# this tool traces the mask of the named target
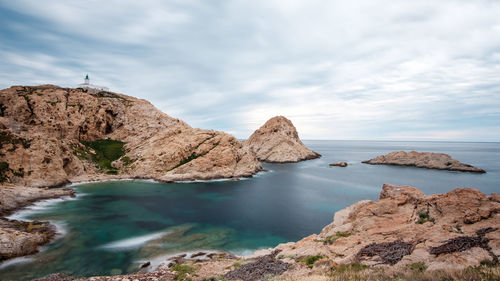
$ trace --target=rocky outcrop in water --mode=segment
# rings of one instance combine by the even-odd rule
[[[158,110],[147,101],[116,93],[83,89],[62,88],[50,85],[32,87],[15,86],[0,91],[0,184],[35,186],[58,186],[69,182],[110,179],[115,178],[148,178],[164,181],[248,177],[260,170],[261,166],[253,152],[244,147],[237,139],[230,135],[222,132],[192,128],[181,120],[173,118]]]
[[[450,155],[442,153],[419,152],[413,151],[408,152],[402,151],[398,151],[396,152],[392,152],[386,155],[379,156],[375,158],[363,162],[361,163],[376,165],[387,165],[410,166],[421,168],[456,171],[485,173],[484,169],[477,168],[467,164],[461,163],[460,161],[453,159]]]
[[[328,165],[331,166],[335,166],[342,167],[346,167],[348,166],[347,162],[335,162]]]
[[[307,148],[298,137],[298,134],[296,129],[290,120],[282,116],[277,116],[270,119],[261,127],[252,134],[249,139],[244,142],[244,145],[254,152],[259,160],[264,162],[277,163],[298,162],[304,160],[319,158],[321,155]]]

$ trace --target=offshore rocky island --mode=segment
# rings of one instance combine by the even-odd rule
[[[2,217],[37,200],[65,196],[74,196],[74,190],[67,188],[53,188],[76,182],[122,179],[152,179],[164,182],[250,177],[262,170],[261,162],[286,163],[319,158],[319,154],[305,147],[291,121],[282,116],[272,118],[245,141],[241,142],[232,136],[222,132],[192,128],[184,122],[162,113],[147,101],[107,91],[82,88],[63,88],[51,85],[33,87],[16,86],[0,91],[0,209]],[[500,199],[498,194],[486,195],[472,188],[455,189],[445,194],[426,196],[415,187],[387,185],[383,186],[378,202],[361,201],[336,213],[332,223],[321,231],[296,242],[281,244],[272,249],[260,251],[249,257],[238,257],[228,254],[213,255],[205,259],[200,259],[204,254],[175,257],[167,266],[140,273],[121,276],[93,277],[89,280],[180,280],[184,279],[203,280],[231,279],[258,280],[279,276],[290,279],[323,278],[337,269],[356,271],[360,269],[379,270],[402,270],[410,268],[433,270],[461,269],[482,264],[497,264],[500,253]],[[1,218],[0,223],[0,260],[36,253],[38,246],[49,242],[55,235],[55,228],[47,222],[23,222]],[[77,278],[58,274],[44,278],[48,280],[72,280]],[[459,165],[446,157],[439,156],[449,168]],[[394,164],[385,158],[368,164]],[[404,166],[420,166],[405,161]],[[466,165],[467,169],[477,168]]]

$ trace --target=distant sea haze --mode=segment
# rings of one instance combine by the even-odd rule
[[[293,164],[264,164],[263,167],[269,171],[248,179],[189,183],[156,183],[144,181],[119,181],[100,183],[91,183],[74,186],[78,193],[76,200],[56,200],[36,205],[32,209],[14,214],[17,219],[22,218],[48,220],[64,227],[64,235],[49,245],[40,253],[29,259],[18,259],[0,268],[1,279],[26,280],[57,272],[80,276],[103,275],[135,272],[142,262],[151,260],[158,264],[162,257],[180,253],[201,250],[229,251],[238,254],[248,254],[257,249],[273,247],[280,243],[298,240],[313,233],[319,233],[323,227],[331,222],[335,212],[363,199],[377,200],[383,184],[411,185],[420,189],[426,194],[444,193],[458,187],[474,187],[485,193],[500,192],[500,143],[349,141],[303,141],[309,148],[321,154],[322,158]],[[486,170],[486,174],[432,170],[419,168],[362,164],[361,161],[398,150],[426,152],[443,152],[460,161]],[[330,163],[344,161],[348,163],[347,167],[328,167]]]

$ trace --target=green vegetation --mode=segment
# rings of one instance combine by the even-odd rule
[[[493,267],[495,265],[494,261],[489,260],[485,259],[480,261],[480,265],[489,267]]]
[[[23,169],[22,167],[17,170],[19,171],[15,171],[13,172],[14,176],[19,177],[24,177],[24,167]]]
[[[409,264],[405,267],[407,268],[414,271],[418,271],[422,272],[426,270],[427,269],[427,265],[423,262],[414,262],[416,263]]]
[[[335,274],[343,274],[347,272],[359,272],[369,268],[367,265],[362,264],[358,262],[354,262],[356,263],[338,265],[332,269],[332,273]]]
[[[326,256],[315,255],[317,256],[308,256],[297,259],[298,262],[302,262],[306,264],[309,268],[313,268],[314,264],[319,260],[325,257]]]
[[[210,276],[212,277],[204,278],[203,281],[224,281],[226,280],[224,276]]]
[[[9,150],[10,152],[14,151],[17,147],[17,145],[20,145],[26,149],[30,147],[31,145],[31,140],[27,140],[16,136],[7,131],[1,131],[0,134],[0,149],[2,149],[4,144],[12,144],[13,147]]]
[[[82,91],[80,92],[87,93],[88,91],[88,89],[80,88],[81,87],[75,89]]]
[[[419,224],[423,224],[427,222],[431,222],[434,223],[435,221],[435,219],[430,217],[429,212],[430,211],[422,211],[418,213],[419,217],[419,218],[417,222],[415,223]]]
[[[187,264],[175,264],[169,269],[172,271],[176,272],[174,279],[174,280],[178,281],[185,280],[191,280],[191,278],[187,278],[188,273],[189,274],[193,274],[195,272],[195,268],[191,265]]]
[[[101,170],[117,170],[111,166],[111,162],[116,160],[123,156],[124,152],[123,148],[124,142],[108,139],[100,140],[89,142],[86,141],[82,142],[86,147],[91,148],[96,152],[91,154],[91,160],[96,163]]]
[[[125,156],[121,158],[121,162],[122,162],[124,166],[127,166],[131,164],[137,160],[138,159],[132,159],[127,156]]]
[[[75,145],[71,146],[74,155],[82,159],[90,161],[96,163],[98,168],[102,170],[105,170],[107,174],[118,174],[118,170],[110,165],[111,163],[124,155],[124,151],[123,147],[125,143],[117,140],[105,139],[106,140],[88,141],[83,141],[82,144],[85,145],[85,149]]]
[[[324,275],[313,275],[303,279],[301,278],[298,280],[318,280],[341,281],[415,281],[458,281],[469,280],[496,281],[500,280],[500,265],[493,266],[483,265],[476,267],[469,267],[465,269],[455,270],[452,269],[431,271],[427,270],[422,271],[418,270],[409,270],[406,268],[392,270],[388,270],[381,268],[371,267],[357,263],[336,266],[328,273]],[[272,280],[281,281],[293,280],[293,278],[279,277]]]
[[[0,182],[5,182],[10,178],[5,174],[8,172],[13,171],[10,168],[8,163],[6,162],[0,162]]]
[[[0,103],[0,116],[4,117],[5,113],[5,110],[8,108],[2,103]]]
[[[114,93],[106,91],[101,91],[94,95],[98,96],[97,97],[106,98],[110,98],[125,99],[120,96]]]
[[[169,170],[173,170],[185,164],[186,164],[191,161],[198,158],[199,157],[201,156],[193,152],[190,156],[182,160],[181,162],[171,169]]]
[[[338,239],[342,237],[349,237],[351,234],[347,232],[337,232],[333,235],[329,236],[322,240],[315,240],[315,242],[322,242],[326,245],[330,245],[332,244]]]

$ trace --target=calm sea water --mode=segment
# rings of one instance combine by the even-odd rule
[[[17,214],[15,218],[46,220],[56,223],[63,235],[34,256],[15,260],[0,266],[0,280],[26,280],[56,272],[82,276],[116,274],[134,272],[142,262],[152,260],[154,264],[169,255],[200,250],[222,250],[246,255],[257,249],[272,247],[282,242],[295,241],[307,235],[320,232],[323,226],[331,222],[334,212],[363,199],[377,200],[383,183],[418,186],[425,194],[442,193],[457,187],[474,187],[488,194],[500,191],[500,143],[399,142],[347,141],[305,141],[306,145],[322,154],[322,158],[294,164],[265,164],[264,168],[271,171],[246,180],[166,184],[126,181],[88,184],[77,186],[78,198],[71,200],[57,200],[49,204],[44,203]],[[360,162],[396,150],[411,150],[448,153],[460,161],[485,169],[487,173],[481,174],[441,171],[406,167],[365,165]],[[328,166],[330,162],[345,161],[350,165],[345,168]]]

